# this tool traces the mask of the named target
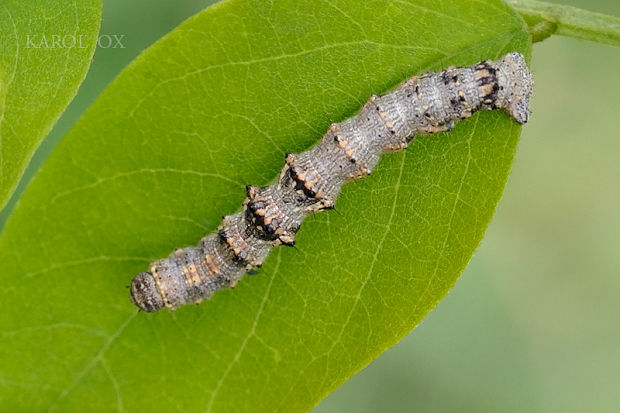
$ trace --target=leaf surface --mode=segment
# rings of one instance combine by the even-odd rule
[[[409,332],[451,288],[481,239],[505,185],[521,128],[503,112],[485,112],[459,124],[451,133],[416,138],[407,151],[384,157],[371,177],[345,185],[334,211],[317,214],[304,222],[294,249],[275,248],[257,276],[246,276],[234,290],[223,291],[199,306],[152,314],[136,313],[125,288],[135,274],[146,269],[149,261],[168,255],[174,248],[195,244],[206,233],[215,230],[222,216],[239,210],[246,184],[268,184],[282,167],[285,152],[301,152],[317,142],[331,123],[354,115],[371,94],[385,92],[409,76],[451,65],[467,65],[514,50],[529,54],[530,42],[520,19],[499,1],[309,1],[232,1],[222,2],[193,17],[144,53],[107,89],[60,144],[30,185],[0,238],[0,274],[7,293],[1,303],[0,402],[8,408],[59,411],[93,409],[139,411],[305,411],[366,364]]]
[[[17,185],[32,155],[76,93],[86,74],[96,46],[101,14],[101,0],[92,0],[69,2],[61,0],[42,0],[38,1],[6,0],[0,3],[0,209],[4,207]]]

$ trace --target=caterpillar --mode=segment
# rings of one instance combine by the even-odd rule
[[[529,104],[532,91],[532,77],[521,54],[512,52],[495,61],[487,60],[468,67],[449,67],[438,73],[430,72],[409,78],[392,91],[382,95],[373,95],[356,115],[339,123],[333,123],[318,144],[309,150],[299,154],[286,153],[285,164],[274,184],[263,187],[248,185],[246,189],[247,194],[241,212],[225,217],[216,231],[203,237],[198,246],[179,249],[166,258],[153,262],[150,269],[135,276],[130,286],[130,300],[145,312],[154,312],[164,307],[174,310],[185,304],[198,303],[209,298],[218,290],[234,286],[246,272],[254,272],[264,261],[272,248],[279,245],[294,246],[296,234],[307,215],[332,208],[343,184],[369,175],[383,153],[399,151],[406,148],[415,135],[451,131],[456,119],[466,119],[479,110],[504,109],[518,124],[525,124],[529,118]]]

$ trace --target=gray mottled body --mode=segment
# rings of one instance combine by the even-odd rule
[[[382,154],[404,149],[416,134],[429,134],[452,130],[455,120],[468,118],[478,110],[503,108],[520,124],[527,122],[529,115],[529,102],[532,90],[532,79],[522,55],[513,51],[497,61],[485,61],[469,67],[460,68],[450,67],[438,73],[430,72],[421,76],[412,77],[387,94],[371,97],[358,114],[340,123],[334,123],[316,146],[300,154],[287,154],[285,165],[275,183],[265,187],[248,186],[242,211],[224,218],[216,233],[210,234],[203,238],[198,246],[179,249],[167,258],[152,263],[149,271],[136,275],[131,286],[131,300],[141,309],[150,312],[166,307],[171,310],[188,303],[197,303],[208,298],[217,290],[235,285],[245,273],[261,266],[273,246],[294,244],[295,236],[303,220],[312,213],[332,208],[343,184],[370,174]]]

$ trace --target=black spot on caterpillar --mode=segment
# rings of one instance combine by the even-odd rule
[[[438,73],[431,72],[408,79],[392,91],[383,95],[373,95],[358,114],[340,123],[332,124],[320,142],[309,150],[300,154],[287,154],[284,166],[276,182],[266,187],[248,186],[242,211],[224,218],[217,231],[204,237],[197,246],[179,249],[167,258],[154,262],[148,271],[139,274],[132,280],[130,296],[132,302],[145,311],[152,312],[165,307],[172,310],[189,303],[198,303],[212,296],[217,290],[234,286],[246,272],[254,272],[264,261],[272,248],[279,245],[294,245],[296,234],[302,222],[309,215],[332,207],[344,183],[369,175],[382,153],[404,150],[416,134],[430,134],[452,130],[455,120],[468,118],[478,110],[505,109],[514,120],[521,124],[528,122],[530,97],[532,92],[532,77],[521,54],[513,52],[496,61],[484,61],[469,67],[449,67]]]

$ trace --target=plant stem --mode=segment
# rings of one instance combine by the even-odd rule
[[[593,12],[565,5],[555,4],[534,0],[504,0],[518,12],[519,12],[527,23],[534,42],[541,41],[553,34],[557,34],[616,46],[620,46],[620,18],[613,16]]]

